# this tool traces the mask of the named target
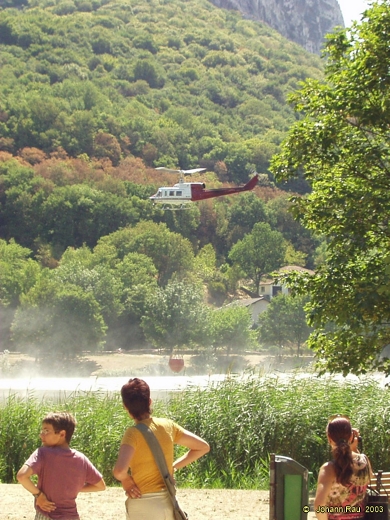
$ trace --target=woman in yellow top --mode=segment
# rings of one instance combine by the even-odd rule
[[[141,432],[136,427],[130,427],[125,431],[113,473],[116,479],[120,481],[128,497],[126,501],[127,520],[174,520],[173,508],[171,500],[153,456]],[[196,435],[188,431],[169,419],[155,418],[151,416],[151,409],[150,388],[146,382],[137,378],[129,380],[121,389],[122,400],[126,410],[135,423],[144,423],[151,429],[159,442],[164,453],[168,467],[172,472],[181,468],[198,459],[210,450],[208,443]],[[173,456],[173,447],[175,443],[190,449],[185,454],[174,461]]]

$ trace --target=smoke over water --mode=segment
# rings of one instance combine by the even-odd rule
[[[245,355],[222,356],[213,358],[205,355],[184,354],[182,358],[184,362],[184,368],[178,373],[173,372],[169,356],[154,351],[124,352],[119,350],[115,352],[106,352],[99,354],[84,353],[84,355],[72,361],[56,363],[52,360],[48,363],[29,356],[11,352],[0,354],[0,399],[6,398],[11,394],[22,396],[33,395],[40,398],[61,399],[75,392],[118,392],[122,385],[131,377],[142,377],[147,381],[151,388],[153,398],[164,398],[171,392],[190,387],[202,387],[222,381],[228,373],[240,374],[257,372],[264,373],[287,371],[294,367],[280,359],[254,353]],[[311,362],[312,358],[302,359],[299,364]]]

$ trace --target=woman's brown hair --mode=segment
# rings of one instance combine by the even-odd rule
[[[150,389],[148,384],[144,380],[137,378],[132,378],[121,388],[121,395],[123,403],[126,408],[134,419],[141,420],[151,413],[150,406]]]
[[[353,473],[353,461],[350,440],[351,442],[352,428],[350,421],[345,417],[337,417],[328,423],[327,429],[327,433],[334,446],[332,446],[332,451],[334,459],[334,464],[336,476],[336,481],[346,487],[350,482],[351,477]]]

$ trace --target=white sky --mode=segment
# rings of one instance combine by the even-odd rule
[[[352,20],[360,21],[360,15],[368,6],[367,0],[338,0],[343,16],[345,25],[348,28],[351,24]]]

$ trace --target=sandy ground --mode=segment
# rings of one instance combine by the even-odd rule
[[[178,490],[178,499],[181,506],[187,513],[190,520],[269,520],[269,491],[213,490],[186,490]],[[101,520],[125,520],[124,505],[125,500],[124,493],[121,488],[112,487],[103,492],[90,494],[84,493],[80,494],[77,501],[81,520],[91,520],[97,518]],[[32,496],[18,484],[0,484],[0,520],[34,520],[33,500]],[[308,520],[315,520],[314,513],[309,513]]]

